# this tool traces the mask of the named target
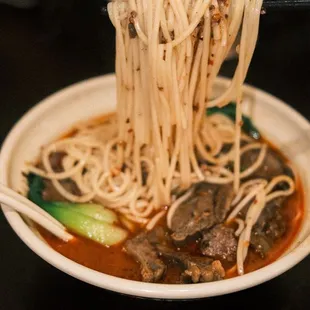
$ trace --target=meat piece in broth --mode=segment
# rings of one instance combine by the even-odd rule
[[[44,185],[45,185],[43,193],[42,192],[44,200],[51,201],[51,200],[60,201],[68,201],[67,199],[63,197],[53,185],[51,181],[49,180],[44,180]],[[65,179],[60,181],[60,183],[64,188],[64,189],[73,194],[79,196],[81,195],[81,192],[74,181],[70,179]]]
[[[229,262],[232,262],[236,260],[237,240],[234,235],[234,230],[223,225],[217,225],[209,231],[203,232],[203,237],[200,244],[200,249],[203,255],[216,259],[225,260]]]
[[[190,198],[185,202],[181,204],[175,212],[172,219],[171,228],[174,232],[180,229],[185,225],[192,219],[199,216],[205,212],[211,213],[213,210],[214,199],[217,186],[212,184],[204,183],[199,183],[196,187],[194,192]]]
[[[233,186],[231,185],[219,185],[214,197],[214,203],[215,201],[214,208],[214,214],[216,218],[217,223],[220,223],[224,221],[231,207],[231,205],[234,195]]]
[[[225,271],[220,261],[211,259],[207,257],[194,256],[184,252],[175,251],[168,247],[160,245],[158,245],[158,249],[161,256],[165,258],[171,264],[179,264],[183,270],[183,272],[181,275],[181,281],[187,283],[211,282],[223,279],[225,276]]]
[[[147,282],[156,282],[160,280],[164,274],[166,269],[166,266],[158,256],[157,251],[149,241],[147,233],[142,233],[131,239],[129,239],[125,244],[125,249],[127,253],[135,258],[140,264],[141,271],[142,281]]]
[[[279,175],[287,173],[287,168],[285,164],[279,156],[271,149],[267,149],[266,157],[263,162],[258,168],[251,176],[251,178],[263,178],[269,180]],[[241,158],[241,167],[243,171],[254,164],[259,156],[260,150],[254,149],[256,150],[251,150],[243,154]]]
[[[43,198],[48,201],[52,200],[57,201],[68,201],[67,199],[63,197],[53,185],[51,181],[47,179],[44,179],[44,185]],[[49,156],[50,164],[54,172],[59,173],[64,171],[63,168],[62,162],[66,155],[66,153],[64,152],[54,152]],[[66,191],[75,195],[80,196],[81,192],[76,184],[72,179],[68,178],[59,181]],[[40,169],[45,170],[43,164],[41,163],[36,166]]]
[[[195,191],[190,199],[179,207],[175,212],[172,218],[172,223],[171,227],[173,231],[172,238],[176,244],[181,245],[191,238],[196,239],[201,236],[202,232],[211,228],[215,225],[224,221],[230,208],[233,197],[233,190],[232,185],[217,185],[205,183],[201,183],[196,186]]]
[[[183,227],[174,232],[171,236],[173,240],[176,244],[180,246],[185,244],[188,239],[192,238],[197,239],[200,235],[201,231],[211,228],[216,222],[216,220],[213,214],[208,212],[204,212],[198,216],[194,217]]]
[[[263,259],[273,245],[274,241],[282,237],[286,231],[286,222],[280,211],[285,199],[284,197],[279,197],[269,202],[266,206],[254,227],[251,237],[251,246]]]
[[[160,244],[163,245],[171,245],[171,239],[168,231],[162,227],[160,226],[156,226],[150,231],[146,234],[146,237],[149,242],[155,247]]]
[[[54,152],[50,154],[49,158],[51,167],[52,167],[53,171],[58,172],[62,172],[64,171],[62,162],[65,157],[66,157],[66,153],[64,152]]]

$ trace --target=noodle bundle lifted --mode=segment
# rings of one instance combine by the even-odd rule
[[[172,192],[175,188],[187,189],[194,183],[207,179],[216,183],[231,182],[233,173],[235,191],[239,188],[240,176],[241,102],[242,96],[241,89],[253,54],[257,38],[260,12],[262,1],[204,1],[176,0],[136,1],[113,1],[108,7],[111,20],[116,29],[116,51],[118,138],[114,165],[119,167],[123,164],[129,162],[130,175],[136,179],[137,193],[133,196],[131,212],[133,216],[143,218],[161,206],[171,204]],[[239,62],[232,83],[225,93],[218,98],[214,98],[212,90],[219,71],[241,28],[242,32],[239,50]],[[216,106],[224,107],[233,99],[237,99],[236,125],[234,126],[225,118],[217,117],[205,118],[205,110]],[[234,146],[228,155],[218,156],[224,144],[234,142]],[[199,164],[198,156],[210,163],[210,169],[204,171]],[[229,171],[223,167],[232,159],[234,162],[234,172]],[[148,174],[145,188],[142,178],[144,166]]]
[[[108,4],[108,12],[116,31],[116,56],[117,114],[106,116],[103,121],[95,120],[77,124],[71,135],[43,147],[39,163],[27,166],[25,172],[43,180],[42,200],[57,202],[57,211],[40,200],[42,206],[74,232],[108,246],[114,246],[113,255],[106,249],[101,250],[108,267],[114,257],[127,266],[124,270],[138,269],[137,274],[123,274],[116,268],[110,271],[104,266],[94,268],[114,275],[151,282],[176,283],[191,283],[215,281],[262,267],[284,252],[283,239],[292,240],[302,219],[301,203],[288,203],[287,197],[292,195],[300,202],[299,192],[295,193],[297,179],[287,161],[263,139],[249,117],[242,115],[242,88],[257,41],[262,0],[114,0]],[[219,97],[214,90],[220,68],[235,43],[237,43],[238,63],[229,86]],[[101,214],[100,205],[104,206],[103,221],[92,214]],[[90,252],[92,248],[84,242],[79,246]],[[106,215],[114,217],[112,223],[106,223]],[[99,230],[106,233],[101,238],[96,235]],[[87,220],[91,231],[82,223]],[[61,201],[69,203],[68,211]],[[63,255],[73,255],[73,249]],[[88,204],[93,210],[86,211]]]

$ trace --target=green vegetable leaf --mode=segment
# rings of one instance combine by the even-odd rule
[[[43,191],[45,187],[43,179],[39,176],[34,174],[30,174],[27,176],[29,188],[28,198],[42,208],[65,226],[69,230],[104,245],[110,246],[118,243],[124,240],[127,236],[127,232],[123,229],[113,224],[118,221],[117,216],[114,212],[100,205],[91,203],[85,204],[74,203],[55,201],[45,201],[42,196]]]
[[[209,108],[207,111],[208,116],[213,114],[220,113],[225,115],[231,119],[231,120],[235,121],[236,117],[236,103],[232,102],[222,108],[216,107]],[[261,136],[258,130],[255,126],[252,121],[249,117],[243,115],[242,118],[243,123],[242,130],[254,139],[258,140]]]
[[[43,180],[41,177],[32,173],[31,173],[27,175],[27,179],[29,188],[28,195],[28,199],[43,208],[45,204],[49,204],[47,202],[43,200],[42,195],[44,188],[45,188]]]
[[[99,243],[107,246],[111,246],[119,243],[124,240],[127,236],[127,232],[123,229],[115,225],[97,220],[78,212],[74,212],[69,206],[69,208],[63,205],[53,204],[55,205],[45,206],[46,211],[70,230],[82,236],[90,239]]]

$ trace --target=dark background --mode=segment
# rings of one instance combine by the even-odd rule
[[[95,76],[114,71],[114,31],[107,17],[101,14],[99,1],[55,0],[42,0],[36,8],[26,10],[0,5],[0,144],[13,125],[29,108],[48,95],[70,84]],[[46,263],[25,246],[12,231],[1,213],[0,218],[0,309],[87,309],[112,307],[114,309],[177,309],[181,308],[228,309],[305,309],[310,307],[310,256],[291,270],[279,277],[262,285],[242,292],[220,297],[188,302],[164,302],[144,300],[118,295],[83,283],[59,271]],[[284,100],[310,119],[310,78],[309,56],[310,52],[310,11],[270,11],[261,18],[261,32],[253,62],[248,75],[247,82],[265,90]],[[233,61],[225,64],[222,74],[230,76],[233,69]]]

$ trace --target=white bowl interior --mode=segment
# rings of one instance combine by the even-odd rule
[[[21,173],[25,162],[32,161],[38,156],[41,146],[52,141],[71,128],[77,123],[115,111],[116,98],[115,79],[113,75],[108,76],[95,78],[70,87],[48,98],[25,115],[13,129],[3,146],[0,158],[0,181],[18,191],[26,191],[26,185]],[[43,240],[37,241],[39,237],[36,232],[29,229],[18,214],[5,206],[4,212],[14,230],[35,252],[58,268],[70,274],[87,282],[103,287],[121,292],[145,297],[170,298],[190,298],[211,296],[238,290],[260,283],[275,276],[291,267],[309,253],[309,242],[303,244],[304,250],[298,257],[291,257],[286,252],[287,260],[281,259],[273,264],[278,264],[278,270],[268,273],[269,266],[240,278],[222,281],[215,284],[199,284],[195,290],[186,285],[178,286],[170,286],[169,289],[164,289],[165,285],[147,284],[120,279],[95,272],[64,258],[53,250]],[[310,125],[305,119],[292,109],[277,99],[257,89],[246,86],[244,96],[244,112],[250,115],[259,129],[270,141],[283,150],[296,167],[301,178],[304,188],[308,188],[310,173],[305,167],[309,167],[310,149]],[[309,193],[305,190],[306,219],[301,231],[290,250],[296,250],[300,244],[310,233],[307,223],[309,219],[310,211]],[[216,93],[222,92],[228,85],[230,81],[220,78],[216,86]],[[131,288],[125,286],[130,282]],[[197,289],[201,286],[201,290]]]

